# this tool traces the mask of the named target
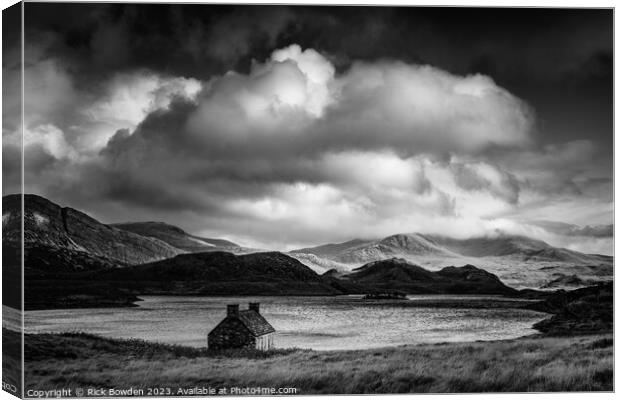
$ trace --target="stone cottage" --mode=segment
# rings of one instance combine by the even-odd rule
[[[249,348],[261,350],[270,350],[273,346],[273,337],[275,330],[260,313],[260,303],[249,303],[249,309],[240,311],[238,304],[227,305],[227,315],[208,335],[208,348],[216,350],[238,348]]]

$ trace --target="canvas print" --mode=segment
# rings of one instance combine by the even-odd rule
[[[2,235],[3,311],[3,390],[20,397],[91,397],[350,394],[613,391],[613,9],[168,4],[22,2],[3,11]]]

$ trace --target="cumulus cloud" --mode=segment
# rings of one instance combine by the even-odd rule
[[[34,180],[32,189],[60,200],[70,192],[71,202],[115,221],[131,218],[163,219],[195,232],[231,238],[247,244],[280,247],[351,238],[355,236],[374,237],[400,232],[417,231],[464,237],[500,230],[530,234],[532,228],[518,218],[532,216],[564,191],[549,188],[554,171],[560,171],[563,190],[568,180],[583,188],[586,181],[595,186],[600,175],[571,164],[591,159],[597,151],[585,141],[534,149],[534,116],[528,105],[484,75],[458,76],[434,67],[393,61],[353,62],[350,68],[339,73],[329,58],[315,50],[294,45],[274,51],[264,62],[254,61],[248,73],[231,71],[202,82],[191,78],[164,76],[143,70],[112,75],[95,94],[79,92],[68,78],[48,87],[51,92],[65,93],[75,110],[49,113],[47,101],[37,105],[36,120],[29,121],[27,141],[30,152],[49,165],[47,180]],[[69,77],[56,63],[48,63],[49,73]]]
[[[269,184],[325,183],[384,192],[409,191],[422,195],[433,192],[424,170],[424,163],[454,151],[477,152],[488,146],[521,146],[529,141],[530,115],[522,102],[483,76],[457,77],[436,69],[399,63],[356,66],[337,77],[333,65],[318,52],[294,45],[277,51],[264,63],[255,63],[248,75],[232,72],[207,82],[195,103],[178,101],[165,112],[151,113],[132,134],[122,133],[113,138],[103,153],[119,174],[137,174],[144,186],[151,180],[133,167],[137,158],[149,173],[165,160],[168,169],[157,176],[201,183],[217,180],[264,183],[264,192],[270,191]],[[513,203],[517,200],[518,189],[510,175],[490,165],[479,163],[468,167],[469,177],[477,177],[480,193],[491,190],[495,196]],[[432,203],[442,205],[443,213],[452,210],[449,188],[441,188],[442,201]],[[462,172],[458,181],[463,191],[474,191],[463,180]],[[452,177],[458,166],[441,169]],[[251,191],[254,196],[265,194],[256,189]]]
[[[126,125],[128,129],[134,129],[150,112],[160,109],[166,109],[174,97],[193,99],[201,88],[200,82],[194,79],[178,78],[165,78],[149,72],[116,75],[106,86],[106,93],[84,111],[93,121],[116,122],[116,127]]]
[[[328,132],[338,132],[338,136],[348,139],[347,145],[362,141],[371,146],[392,146],[404,152],[415,153],[426,151],[443,152],[455,151],[476,152],[491,146],[520,146],[528,143],[533,120],[528,105],[495,84],[491,78],[482,75],[456,76],[431,66],[406,64],[399,62],[381,62],[377,63],[357,63],[338,81],[340,107],[336,108],[328,121]]]
[[[97,100],[82,111],[85,118],[84,124],[88,126],[93,135],[85,136],[81,131],[78,139],[83,147],[88,147],[98,150],[102,148],[118,129],[134,130],[139,123],[150,113],[157,110],[166,110],[174,99],[179,98],[190,100],[194,99],[201,89],[201,83],[195,79],[179,77],[165,77],[146,71],[140,71],[132,73],[118,74],[105,84],[105,91]]]
[[[255,63],[249,74],[230,73],[211,80],[203,92],[197,110],[188,116],[188,138],[203,150],[221,153],[220,143],[241,153],[246,149],[269,151],[275,154],[281,151],[322,152],[332,150],[395,150],[405,156],[425,152],[444,154],[454,151],[475,152],[493,146],[521,146],[528,143],[532,120],[530,110],[523,102],[495,84],[490,78],[479,76],[458,77],[431,67],[394,63],[357,64],[340,76],[334,76],[334,68],[328,60],[311,49],[303,51],[296,45],[274,52],[266,63]]]
[[[38,125],[32,129],[28,128],[24,130],[24,135],[23,139],[24,143],[24,147],[30,149],[31,147],[38,146],[46,153],[52,157],[58,159],[74,159],[77,157],[77,153],[67,142],[62,131],[53,125]]]
[[[38,146],[53,157],[61,159],[67,157],[76,159],[100,151],[119,128],[133,130],[150,113],[160,109],[165,110],[174,99],[179,98],[191,101],[201,89],[201,84],[198,80],[179,77],[168,77],[141,70],[130,73],[119,73],[93,87],[77,88],[69,67],[56,59],[43,57],[44,51],[37,45],[32,45],[27,52],[29,62],[24,68],[24,113],[25,117],[24,138],[24,146]],[[5,143],[13,147],[19,143],[21,132],[19,124],[7,124],[3,132]],[[21,88],[17,85],[9,85],[10,92],[5,97],[19,102]],[[9,121],[12,116],[19,115],[19,105],[14,105],[3,113]],[[19,81],[18,70],[6,77],[8,82]]]

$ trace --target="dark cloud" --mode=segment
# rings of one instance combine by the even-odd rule
[[[427,63],[457,74],[483,73],[492,77],[498,84],[534,106],[543,124],[540,141],[577,140],[587,131],[589,136],[610,144],[612,79],[611,67],[612,47],[612,11],[603,9],[446,8],[400,7],[206,6],[199,5],[69,4],[32,3],[26,6],[30,22],[26,30],[32,42],[39,42],[41,34],[55,37],[47,53],[71,65],[77,79],[88,85],[95,78],[119,71],[140,67],[163,73],[202,79],[231,70],[247,72],[253,59],[264,61],[274,49],[297,43],[304,48],[312,48],[330,56],[340,71],[349,67],[354,60],[398,59],[406,62]],[[583,112],[566,112],[566,107],[578,109]],[[66,22],[65,15],[72,15],[72,24]],[[580,85],[566,84],[577,79]]]

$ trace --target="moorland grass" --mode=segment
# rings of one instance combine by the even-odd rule
[[[116,340],[78,333],[64,334],[26,335],[26,389],[48,389],[70,387],[138,388],[159,387],[181,388],[202,387],[295,387],[298,394],[343,393],[401,393],[594,391],[613,391],[613,341],[611,333],[576,337],[533,337],[502,341],[430,344],[347,351],[275,350],[268,352],[246,351],[212,352],[208,350],[146,342],[139,340]]]

